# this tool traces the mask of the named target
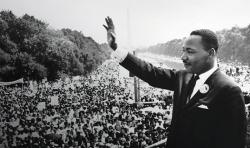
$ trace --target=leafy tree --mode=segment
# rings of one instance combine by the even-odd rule
[[[110,57],[110,51],[106,50],[106,46],[101,46],[90,37],[85,37],[81,32],[69,29],[56,30],[49,28],[47,24],[33,16],[26,14],[21,17],[17,17],[10,11],[0,11],[0,63],[1,66],[0,71],[0,81],[11,81],[23,77],[29,80],[40,80],[47,77],[47,79],[52,81],[57,79],[61,76],[85,75],[92,71],[106,59]]]

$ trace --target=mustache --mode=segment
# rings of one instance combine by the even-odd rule
[[[182,61],[184,64],[188,64],[190,63],[186,60],[182,60]]]

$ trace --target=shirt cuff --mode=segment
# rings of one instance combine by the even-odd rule
[[[122,50],[119,48],[117,48],[113,53],[112,57],[117,61],[117,62],[122,63],[127,56],[129,52],[125,50],[122,49]]]

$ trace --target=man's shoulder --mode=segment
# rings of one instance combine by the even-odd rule
[[[232,77],[230,77],[224,73],[219,70],[216,72],[215,73],[214,82],[219,85],[220,85],[224,87],[238,87],[238,84],[234,81]]]
[[[218,74],[217,72],[213,79],[211,85],[212,83],[211,89],[212,87],[214,96],[218,95],[218,96],[215,102],[219,102],[220,105],[230,106],[230,105],[234,104],[235,101],[238,101],[244,104],[243,102],[244,102],[243,94],[241,89],[236,82],[232,78],[228,76],[224,73],[223,72],[219,72]]]
[[[241,89],[238,85],[233,79],[234,78],[232,78],[228,76],[224,73],[220,71],[218,71],[213,75],[215,76],[211,79],[213,79],[211,85],[212,83],[212,87],[216,90],[219,91],[224,94],[231,95],[232,93],[235,94],[240,94],[242,93]]]

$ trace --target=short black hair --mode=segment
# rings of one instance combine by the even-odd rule
[[[218,40],[216,34],[212,31],[208,29],[198,29],[200,30],[195,30],[190,33],[190,35],[200,35],[202,38],[202,43],[205,49],[207,50],[213,48],[215,48],[213,49],[217,52],[219,45]]]

